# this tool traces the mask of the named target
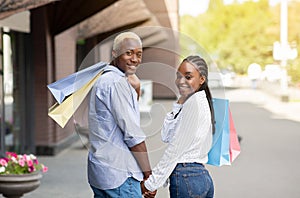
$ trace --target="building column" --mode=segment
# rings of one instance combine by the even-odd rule
[[[54,58],[54,42],[53,35],[51,35],[49,19],[46,7],[40,7],[32,10],[30,15],[33,56],[34,80],[33,94],[34,104],[34,110],[31,115],[34,116],[35,123],[34,124],[35,139],[36,145],[36,150],[38,154],[47,154],[52,151],[47,151],[50,145],[54,144],[54,136],[56,128],[54,122],[48,118],[48,108],[54,103],[53,99],[48,91],[46,86],[53,81],[53,77],[55,73]]]

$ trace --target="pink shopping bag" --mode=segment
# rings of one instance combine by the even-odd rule
[[[238,139],[238,138],[234,124],[232,116],[230,109],[229,110],[229,120],[230,136],[230,143],[229,145],[230,159],[231,164],[237,157],[240,153],[241,152],[240,145]]]

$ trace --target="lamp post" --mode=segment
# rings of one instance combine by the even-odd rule
[[[288,57],[289,50],[288,37],[288,9],[287,0],[281,0],[280,15],[280,35],[281,53],[282,51],[281,60],[281,67],[282,71],[281,84],[280,82],[281,88],[281,99],[283,102],[287,102],[289,101],[288,90],[287,73],[286,68]]]

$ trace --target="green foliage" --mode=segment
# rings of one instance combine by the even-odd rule
[[[291,81],[298,84],[299,86],[300,84],[300,60],[299,58],[294,61],[293,62],[288,69],[288,73],[291,78]]]
[[[273,63],[273,43],[280,40],[280,4],[274,7],[270,7],[267,0],[261,0],[257,2],[249,1],[241,4],[237,3],[227,5],[223,5],[219,3],[215,3],[207,12],[196,17],[186,15],[181,17],[180,22],[180,29],[182,33],[191,37],[196,43],[207,51],[218,65],[219,68],[231,67],[235,72],[242,74],[246,73],[248,67],[251,63],[255,62],[259,64],[263,67],[267,64]],[[288,37],[290,42],[300,43],[300,28],[296,28],[300,26],[300,15],[296,13],[300,8],[300,2],[289,2],[288,12],[289,16]],[[288,69],[299,70],[299,56],[297,59],[289,62]],[[181,48],[186,51],[189,50],[189,44],[181,40]],[[297,80],[296,77],[292,80]],[[298,51],[300,50],[298,45]]]

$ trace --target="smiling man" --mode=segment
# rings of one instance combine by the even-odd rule
[[[90,131],[89,138],[91,147],[90,147],[88,159],[88,177],[89,183],[94,193],[94,197],[142,197],[140,186],[140,181],[149,177],[151,171],[145,141],[145,135],[140,127],[140,118],[137,99],[138,93],[135,89],[139,86],[138,79],[135,75],[136,70],[142,60],[142,43],[140,38],[135,34],[131,32],[125,32],[118,35],[114,41],[112,53],[113,60],[95,84],[92,90],[89,105],[89,127]]]

